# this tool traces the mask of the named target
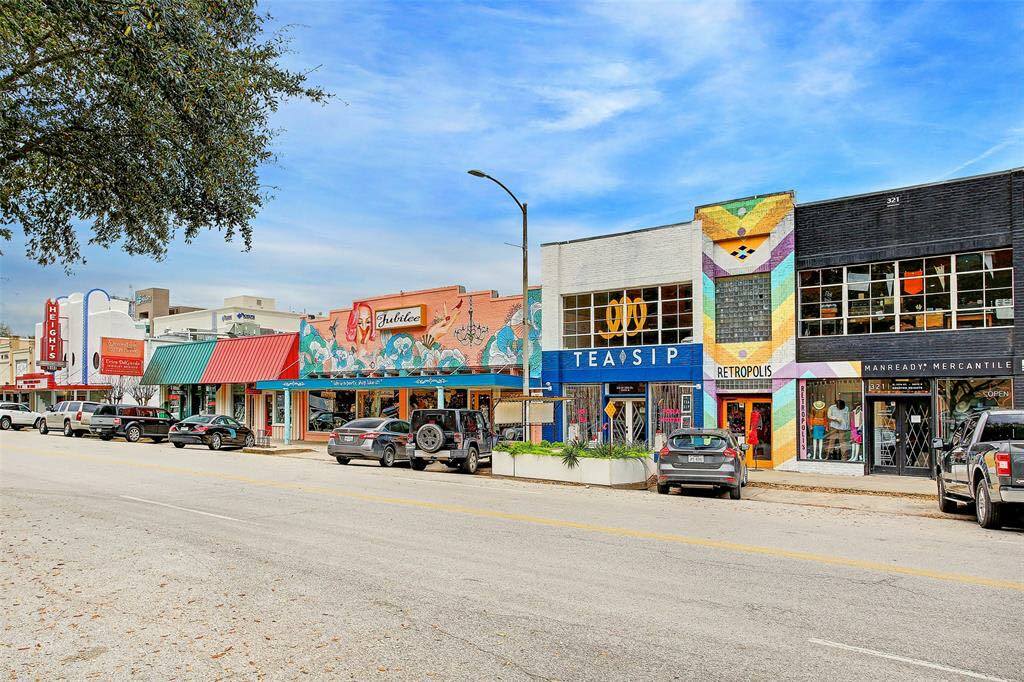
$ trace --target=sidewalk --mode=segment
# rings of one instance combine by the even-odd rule
[[[873,475],[855,477],[768,470],[759,470],[749,469],[749,486],[753,487],[814,492],[823,492],[896,497],[934,498],[936,494],[935,482],[931,478],[883,475]]]

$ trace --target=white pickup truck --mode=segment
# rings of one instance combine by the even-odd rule
[[[30,410],[27,405],[19,403],[0,403],[0,430],[9,430],[7,429],[19,430],[23,427],[35,428],[43,417],[40,413]]]

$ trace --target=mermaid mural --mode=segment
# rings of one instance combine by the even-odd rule
[[[394,371],[401,373],[430,369],[457,369],[470,366],[483,366],[498,369],[521,364],[523,311],[520,299],[464,294],[457,288],[451,288],[452,295],[430,307],[434,316],[421,332],[389,331],[376,328],[374,304],[366,301],[356,302],[347,314],[343,334],[338,334],[345,311],[329,316],[326,320],[302,321],[300,325],[300,361],[302,377],[322,373]],[[474,307],[465,303],[470,296],[476,299],[475,311],[479,319],[504,321],[483,344],[462,342],[453,332],[469,307],[469,321],[473,323]],[[530,290],[528,312],[531,323],[531,376],[540,376],[540,329],[541,315],[540,290]]]

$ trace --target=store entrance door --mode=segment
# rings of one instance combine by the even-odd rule
[[[926,476],[930,475],[931,459],[931,400],[927,397],[911,398],[889,397],[871,399],[870,414],[872,418],[871,469],[873,473]]]
[[[272,433],[273,413],[273,393],[263,393],[264,409],[264,422],[263,427],[265,436],[270,437]]]
[[[756,467],[762,461],[770,462],[772,458],[772,422],[771,397],[766,395],[758,396],[731,396],[720,399],[720,428],[729,429],[741,443],[745,443],[750,446],[747,452],[747,465]]]
[[[610,414],[611,442],[617,444],[647,443],[646,399],[640,398],[609,398],[605,413]]]

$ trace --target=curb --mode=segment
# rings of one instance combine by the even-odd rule
[[[892,497],[929,500],[935,499],[935,495],[931,493],[923,493],[877,490],[868,490],[857,488],[851,488],[820,486],[808,486],[758,481],[748,481],[748,487],[784,490],[800,492],[836,494],[858,495],[884,497]]]

